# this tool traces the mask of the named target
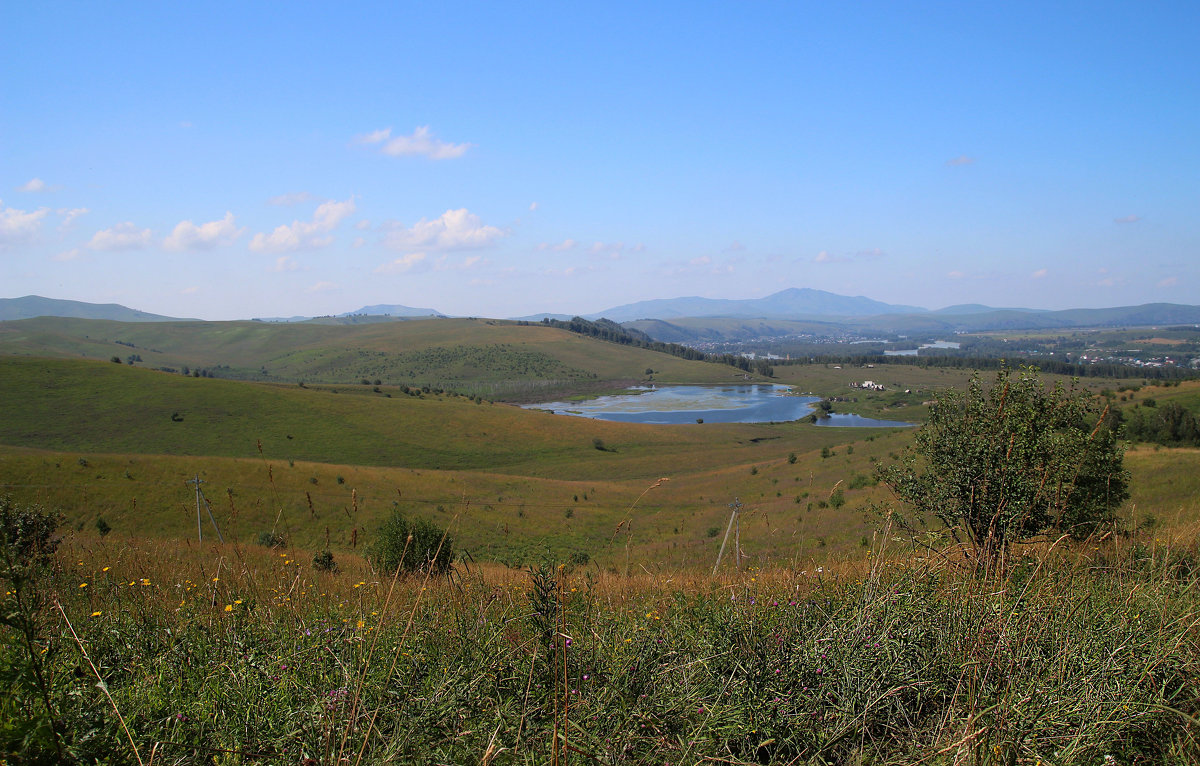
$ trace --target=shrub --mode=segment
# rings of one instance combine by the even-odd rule
[[[329,572],[338,572],[338,567],[334,560],[334,556],[330,550],[325,550],[318,553],[314,554],[313,563],[313,568],[318,571]]]
[[[376,539],[368,551],[368,559],[375,568],[385,573],[390,574],[398,571],[402,574],[428,570],[438,575],[448,570],[453,556],[453,539],[446,531],[423,519],[408,520],[400,511],[394,511],[380,528]]]
[[[17,565],[23,566],[47,564],[61,541],[54,533],[64,519],[60,514],[47,512],[35,507],[18,507],[7,497],[0,497],[0,542],[6,550],[6,566]]]
[[[275,531],[263,531],[259,533],[257,541],[260,546],[271,548],[279,548],[286,547],[286,540],[283,534]]]
[[[107,535],[112,529],[108,522],[103,517],[99,517],[96,522],[96,528],[99,535],[103,537]]]
[[[1117,507],[1128,497],[1128,475],[1123,466],[1123,451],[1108,423],[1108,409],[1083,390],[1064,388],[1061,383],[1047,390],[1033,368],[1022,368],[1014,381],[1011,369],[1002,368],[990,390],[985,391],[977,373],[965,392],[951,391],[938,397],[926,424],[918,430],[902,464],[881,469],[879,475],[918,515],[935,517],[956,534],[964,534],[985,562],[1007,556],[1011,543],[1056,529],[1083,538],[1111,519]]]

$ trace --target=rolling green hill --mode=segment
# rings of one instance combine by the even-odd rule
[[[725,382],[743,374],[723,365],[684,360],[643,349],[600,341],[559,329],[519,322],[475,319],[434,319],[353,325],[291,324],[256,322],[195,322],[129,323],[44,317],[0,324],[0,354],[94,359],[139,358],[138,366],[179,371],[185,368],[224,378],[281,382],[361,383],[363,379],[394,385],[427,385],[498,398],[525,398],[543,389],[560,390],[594,382],[644,379],[651,368],[659,381],[687,383]]]

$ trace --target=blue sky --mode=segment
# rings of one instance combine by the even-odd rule
[[[36,294],[208,319],[341,313],[369,304],[396,303],[465,315],[516,316],[540,312],[589,313],[636,300],[689,295],[747,299],[796,286],[935,308],[957,303],[1058,308],[1200,301],[1200,5],[1193,2],[1085,3],[889,3],[647,3],[195,4],[6,3],[0,16],[0,298]]]

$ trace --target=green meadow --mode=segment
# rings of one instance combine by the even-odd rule
[[[1196,582],[1200,450],[1136,445],[1126,455],[1132,493],[1115,530],[1093,541],[1034,540],[1004,572],[981,572],[945,537],[904,532],[886,520],[895,500],[874,476],[912,441],[909,429],[835,429],[805,423],[640,425],[558,416],[504,402],[550,391],[587,394],[649,377],[662,384],[742,381],[739,370],[576,336],[554,328],[486,320],[427,320],[343,326],[242,323],[142,325],[64,320],[0,322],[0,495],[7,513],[39,508],[61,513],[59,550],[45,565],[4,558],[6,620],[0,644],[0,758],[13,763],[430,763],[1186,764],[1200,759],[1200,634]],[[964,385],[970,373],[934,367],[779,366],[775,381],[834,400],[834,410],[919,422],[937,393]],[[445,529],[456,561],[449,577],[379,572],[369,554],[383,521],[397,511]],[[1200,403],[1200,382],[1163,386],[1088,380],[1121,407]],[[885,384],[886,393],[852,388],[866,379]],[[186,365],[216,377],[161,371]],[[113,364],[134,352],[143,362]]]

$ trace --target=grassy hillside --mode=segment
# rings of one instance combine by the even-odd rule
[[[354,325],[289,324],[257,322],[200,322],[130,323],[53,318],[0,322],[0,354],[100,359],[140,357],[137,367],[208,370],[218,377],[279,382],[307,381],[346,384],[378,379],[387,384],[430,385],[481,394],[489,398],[520,397],[540,388],[586,386],[586,382],[643,379],[647,369],[654,369],[657,381],[690,383],[726,382],[736,373],[727,366],[683,360],[647,350],[598,341],[558,329],[522,323],[479,319],[436,319]]]
[[[463,546],[481,558],[527,562],[548,549],[564,555],[580,551],[608,565],[679,565],[714,559],[735,497],[742,503],[742,549],[753,562],[802,561],[852,553],[878,529],[874,507],[891,499],[872,479],[875,465],[895,460],[910,438],[910,431],[818,428],[807,424],[645,426],[568,418],[449,396],[355,395],[299,387],[187,378],[106,363],[17,359],[0,362],[0,397],[13,406],[0,426],[0,482],[16,499],[64,509],[74,524],[90,529],[101,516],[120,533],[187,538],[195,533],[194,495],[185,480],[200,474],[223,526],[244,543],[279,525],[306,549],[330,543],[345,550],[357,536],[369,536],[394,506],[448,524],[452,521]],[[1134,476],[1128,526],[1185,524],[1197,519],[1200,479],[1191,469],[1198,452],[1141,447],[1127,458]]]

